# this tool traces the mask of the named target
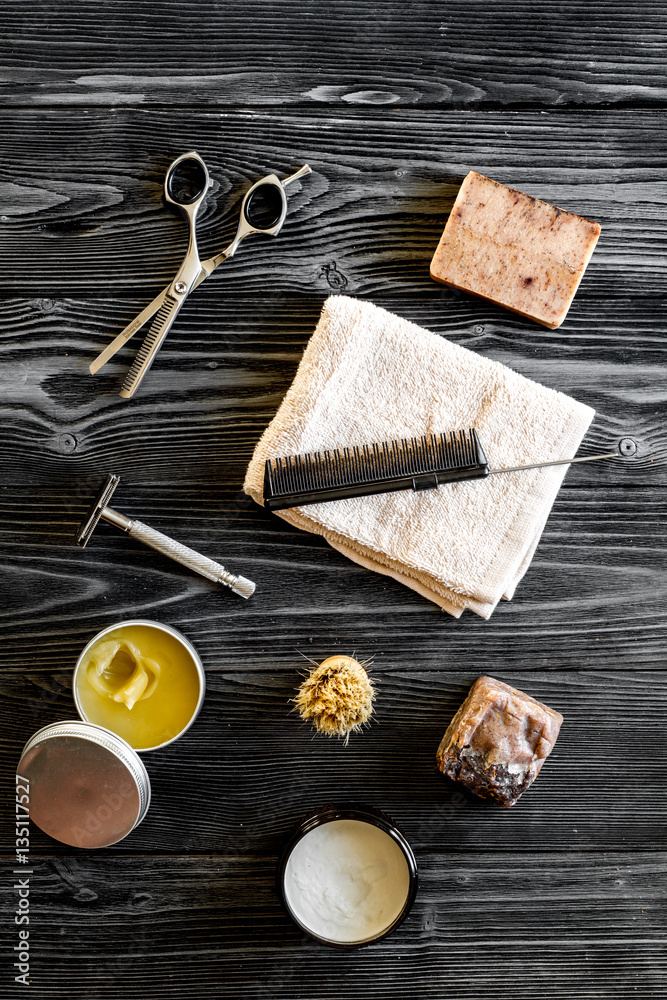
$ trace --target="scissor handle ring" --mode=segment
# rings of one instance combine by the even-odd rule
[[[246,193],[243,199],[241,209],[241,221],[238,235],[242,238],[252,233],[271,235],[277,235],[283,226],[287,212],[287,199],[283,184],[275,174],[269,174],[256,182]],[[281,209],[276,221],[270,226],[260,226],[253,223],[249,215],[249,211],[253,196],[263,187],[270,187],[276,190],[280,196]]]
[[[164,190],[165,199],[168,203],[180,208],[189,208],[199,204],[203,199],[210,184],[210,179],[207,167],[202,158],[194,150],[183,154],[173,161],[168,169],[165,179]],[[186,163],[196,166],[193,172],[193,178],[195,182],[195,188],[189,197],[179,196],[174,190],[174,184],[181,166]]]

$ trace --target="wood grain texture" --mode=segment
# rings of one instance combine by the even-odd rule
[[[409,111],[330,113],[132,111],[113,111],[5,112],[0,116],[0,194],[5,208],[0,218],[0,265],[3,271],[3,293],[47,297],[100,295],[103,290],[134,294],[140,289],[149,301],[175,274],[186,248],[186,224],[162,205],[164,173],[174,156],[195,147],[207,162],[215,183],[198,228],[202,252],[218,252],[235,228],[240,198],[251,183],[272,169],[282,175],[307,161],[314,170],[289,196],[289,218],[278,239],[249,241],[196,295],[290,293],[301,295],[334,290],[364,296],[405,293],[420,296],[432,287],[428,268],[461,181],[469,168],[601,224],[603,232],[578,293],[614,298],[667,296],[667,279],[662,259],[667,228],[664,169],[667,128],[662,112],[601,112],[592,117],[577,112],[524,113]],[[636,315],[640,325],[647,316],[643,302]],[[49,155],[42,154],[47,134]],[[577,297],[569,314],[576,317]],[[570,329],[570,315],[560,331]]]
[[[140,333],[94,377],[87,372],[90,361],[145,304],[140,299],[9,299],[0,311],[0,389],[10,408],[0,427],[0,445],[4,454],[0,482],[64,483],[69,488],[111,469],[141,484],[188,485],[199,483],[220,489],[241,488],[244,470],[254,447],[290,385],[307,342],[316,324],[325,296],[294,297],[271,291],[260,297],[230,298],[220,286],[194,295],[183,309],[140,391],[130,404],[117,394],[142,339]],[[372,298],[375,303],[595,408],[597,415],[581,454],[614,451],[625,436],[634,439],[638,451],[628,459],[574,466],[568,471],[567,485],[653,486],[667,483],[667,353],[661,336],[667,300],[618,300],[611,315],[603,299],[582,294],[576,299],[564,330],[546,331],[508,312],[450,291],[437,289],[420,299],[406,295]],[[145,435],[145,420],[151,421],[152,435]]]
[[[665,199],[667,2],[496,0],[396,3],[229,2],[205,7],[188,1],[4,3],[0,111],[0,746],[2,894],[10,920],[17,903],[13,865],[12,776],[25,740],[47,722],[74,717],[71,671],[84,644],[104,626],[134,615],[171,623],[190,637],[206,665],[208,688],[202,713],[183,740],[145,757],[154,797],[145,821],[120,845],[97,852],[75,852],[31,827],[31,994],[40,1000],[170,998],[385,1000],[408,996],[441,1000],[593,1000],[665,996],[665,731],[667,450]],[[598,414],[582,449],[590,455],[630,438],[638,447],[630,459],[571,468],[526,578],[487,623],[468,613],[457,622],[400,584],[352,565],[324,543],[254,506],[240,489],[254,445],[288,388],[326,296],[334,292],[363,297],[595,407]],[[462,178],[471,169],[602,224],[602,237],[564,325],[553,332],[430,281],[429,264]],[[294,821],[323,802],[354,799],[388,810],[417,851],[422,885],[411,917],[390,940],[351,954],[325,949],[298,932],[280,908],[274,884],[277,857]],[[86,369],[97,353],[173,277],[185,250],[185,224],[161,203],[164,172],[175,155],[194,147],[207,160],[214,183],[198,228],[203,253],[217,252],[232,235],[242,194],[257,177],[311,163],[313,174],[289,192],[289,217],[278,240],[250,241],[188,301],[139,394],[129,404],[116,394],[137,347],[127,346],[96,379]],[[435,773],[436,745],[473,680],[483,672],[497,676],[560,710],[566,722],[538,780],[509,812],[477,799]],[[376,721],[347,745],[314,736],[289,709],[306,664],[337,651],[369,659],[378,690]],[[101,524],[85,552],[74,546],[73,533],[108,470],[122,474],[114,505],[258,581],[257,594],[247,603]],[[2,998],[26,992],[2,969]],[[9,955],[18,929],[7,923]]]
[[[191,0],[140,5],[121,0],[110,0],[103,9],[88,0],[72,0],[65,21],[57,4],[40,0],[27,7],[14,1],[3,4],[5,48],[3,63],[3,97],[6,104],[119,106],[129,104],[201,107],[221,105],[380,107],[437,105],[447,107],[584,105],[665,104],[666,4],[648,0],[630,7],[618,0],[584,2],[580,0],[500,2],[496,0],[400,3],[390,0],[380,10],[369,0],[322,5],[309,0],[288,4],[265,0],[248,5],[236,1],[203,9]]]
[[[151,779],[153,800],[147,818],[129,837],[106,853],[278,853],[296,821],[326,803],[364,802],[388,813],[403,829],[414,849],[464,853],[485,851],[565,852],[605,850],[662,850],[667,810],[664,796],[654,794],[664,781],[667,759],[662,729],[645,726],[648,711],[663,720],[667,709],[663,671],[617,670],[536,673],[499,662],[484,667],[424,670],[419,658],[377,655],[372,668],[378,689],[376,713],[369,729],[345,742],[316,735],[302,723],[290,704],[307,664],[295,649],[291,665],[250,672],[240,656],[236,671],[215,670],[215,657],[203,656],[208,675],[204,708],[189,733],[168,748],[142,755]],[[565,720],[555,747],[534,784],[510,811],[485,802],[438,774],[434,757],[443,734],[474,679],[485,670],[563,713]],[[3,779],[10,783],[25,742],[41,725],[77,717],[71,695],[71,671],[52,673],[25,668],[18,673],[4,671],[0,678]],[[73,852],[32,828],[32,852],[61,855]],[[307,653],[324,658],[314,641]],[[225,629],[218,629],[218,643],[225,645]],[[185,632],[197,644],[194,628]],[[626,762],[621,776],[618,761]]]
[[[419,856],[420,893],[398,937],[355,951],[336,951],[316,944],[300,932],[281,909],[274,886],[276,857],[177,858],[79,855],[57,859],[36,858],[33,876],[36,954],[30,996],[97,1000],[120,997],[226,996],[298,1000],[402,997],[406,995],[446,1000],[478,1000],[479,996],[532,1000],[538,992],[546,1000],[597,1000],[601,997],[663,997],[667,967],[663,945],[661,883],[667,871],[665,852],[648,853],[630,863],[625,852],[556,857],[547,853],[529,856],[518,851],[500,858],[489,851],[465,858],[454,855]],[[62,926],[78,944],[76,951],[63,950]]]
[[[435,669],[472,669],[482,663],[540,670],[589,667],[605,669],[626,661],[628,673],[643,666],[663,669],[666,616],[665,498],[663,489],[606,490],[579,487],[561,490],[532,564],[511,602],[501,602],[489,623],[468,612],[458,621],[440,612],[437,606],[396,582],[354,565],[316,536],[301,532],[253,504],[239,492],[216,488],[140,489],[122,481],[113,501],[119,511],[138,518],[257,582],[257,592],[249,602],[207,581],[102,523],[84,551],[74,544],[75,532],[102,481],[90,476],[62,491],[51,487],[48,498],[36,499],[31,489],[1,491],[5,605],[0,617],[6,668],[72,666],[81,648],[102,627],[132,615],[168,621],[188,633],[207,661],[218,668],[270,671],[278,664],[293,664],[297,650],[321,658],[335,651],[387,657],[395,664],[417,662]]]

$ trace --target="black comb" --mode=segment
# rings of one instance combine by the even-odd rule
[[[447,433],[427,435],[376,444],[367,444],[329,451],[267,460],[265,464],[264,503],[270,511],[316,503],[409,489],[416,491],[434,488],[441,484],[489,476],[488,463],[476,430],[469,429]]]
[[[562,459],[510,467],[490,469],[476,429],[452,432],[302,455],[267,460],[265,464],[264,491],[265,506],[272,511],[315,503],[408,489],[416,491],[434,488],[442,484],[494,475],[619,457],[620,451],[583,457]]]

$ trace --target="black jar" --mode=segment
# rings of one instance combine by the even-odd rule
[[[380,940],[396,930],[409,913],[417,892],[418,878],[415,856],[405,836],[389,817],[374,808],[364,805],[348,804],[324,806],[305,817],[298,825],[284,848],[278,868],[278,890],[285,909],[296,925],[320,943],[339,948],[355,948]]]

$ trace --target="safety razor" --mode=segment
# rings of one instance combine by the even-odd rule
[[[131,519],[111,508],[109,503],[120,481],[118,476],[109,474],[104,485],[91,506],[77,533],[76,540],[81,547],[85,547],[101,519],[119,528],[130,536],[212,581],[229,587],[237,594],[247,599],[251,597],[255,590],[256,584],[240,575],[235,576],[217,562],[174,540],[137,519]]]

